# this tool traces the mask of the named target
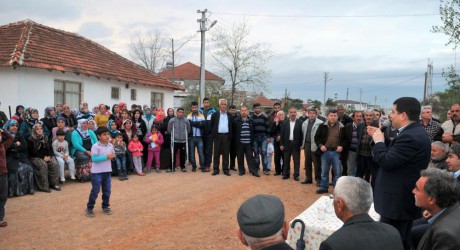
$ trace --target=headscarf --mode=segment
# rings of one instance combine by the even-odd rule
[[[32,129],[32,137],[39,143],[47,144],[48,138],[44,133],[42,135],[38,135],[36,131],[38,127],[42,127],[43,130],[43,125],[40,123],[38,123],[34,125]],[[39,147],[38,149],[40,149]]]
[[[25,111],[25,109],[23,105],[17,105],[16,110],[16,111],[15,115],[19,117],[21,116],[21,113],[20,115],[18,111],[21,107],[23,110],[23,114]]]
[[[69,108],[69,112],[68,110],[69,114],[70,112],[69,116],[71,113],[70,106],[67,104],[65,104],[61,107],[63,108],[63,112],[67,117],[67,114],[65,114],[66,110],[66,108]]]
[[[9,130],[12,125],[17,124],[19,123],[15,120],[11,119],[9,120],[4,124],[3,129],[5,131],[6,131],[13,136],[15,136],[15,134],[11,133]]]
[[[111,129],[111,124],[115,122],[115,121],[111,119],[111,120],[108,121],[107,126],[109,130],[111,138],[115,138],[116,134],[119,130],[116,129],[114,130]]]
[[[71,113],[74,114],[75,117],[79,115],[80,113],[79,109],[75,108],[73,108],[72,110],[71,108]]]
[[[146,117],[147,121],[150,121],[153,115],[152,114],[152,109],[148,107],[145,107],[144,110],[144,116]],[[145,111],[150,110],[150,114],[146,114],[148,113]]]
[[[88,118],[88,125],[89,127],[89,123],[93,123],[94,124],[94,128],[93,131],[95,132],[96,131],[98,127],[97,126],[97,122],[96,124],[95,120],[93,120],[92,116],[89,120]]]
[[[131,121],[133,120],[127,119],[124,121],[123,122],[123,128],[126,129],[125,125],[128,121],[132,123],[130,124],[134,123]],[[131,130],[133,130],[133,126],[132,125]]]
[[[45,118],[51,119],[56,118],[56,114],[53,116],[51,116],[50,111],[54,109],[55,111],[55,107],[51,106],[47,106],[49,107],[46,107],[44,112],[45,116]]]
[[[27,116],[26,121],[29,127],[31,128],[33,127],[37,124],[39,120],[37,119],[32,118],[32,114],[35,112],[39,113],[38,112],[38,110],[34,108],[28,108],[29,114]]]
[[[80,132],[81,135],[83,139],[87,138],[89,135],[89,134],[88,130],[83,130],[82,127],[81,127],[84,122],[88,122],[88,120],[86,119],[80,119],[79,121],[78,119],[78,124],[77,131]]]

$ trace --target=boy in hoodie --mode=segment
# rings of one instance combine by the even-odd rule
[[[173,118],[169,121],[167,131],[172,135],[171,140],[174,145],[174,155],[177,155],[177,151],[181,152],[180,153],[180,166],[182,172],[186,172],[185,165],[185,161],[186,149],[188,138],[188,133],[192,130],[189,121],[184,116],[184,108],[178,108],[176,114],[177,116]],[[176,164],[176,160],[174,156],[172,167]],[[167,170],[167,172],[175,171],[173,167],[173,169]]]

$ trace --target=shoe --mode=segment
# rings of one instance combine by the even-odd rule
[[[274,176],[280,176],[282,174],[280,173],[275,173]]]
[[[295,181],[299,181],[299,177],[295,176],[294,179]]]
[[[166,172],[169,173],[173,171],[171,169],[167,169]]]
[[[124,180],[128,180],[129,179],[127,175],[124,175]]]
[[[162,172],[161,171],[159,168],[157,168],[154,170],[158,173]]]
[[[202,172],[210,172],[210,167],[205,167],[205,170]]]
[[[151,173],[151,168],[147,168],[146,171],[147,174]]]
[[[312,184],[312,181],[310,180],[305,179],[305,180],[300,183],[302,184]]]
[[[0,221],[0,227],[7,227],[7,225],[8,225],[6,221]]]
[[[285,180],[291,178],[288,176],[283,176],[282,179]]]
[[[239,175],[240,176],[242,176],[246,174],[244,172],[240,172]]]
[[[124,181],[124,177],[123,176],[119,176],[119,180],[122,181]]]
[[[197,171],[196,168],[192,168],[192,172],[196,172]]]
[[[316,190],[316,194],[321,194],[328,193],[328,190],[323,189],[319,188],[321,189]]]
[[[212,175],[214,176],[219,174],[219,172],[217,171],[213,171]]]
[[[269,175],[269,171],[264,171],[265,176],[266,175]]]
[[[62,182],[65,182],[67,180],[64,178],[60,178],[61,183]]]
[[[107,215],[111,215],[112,213],[111,209],[108,207],[104,208],[103,209],[103,213]]]
[[[53,185],[53,189],[55,189],[57,191],[61,191],[61,189],[59,185],[55,185],[54,187]]]
[[[239,171],[234,167],[230,167],[230,170],[235,171]]]
[[[137,175],[141,176],[145,176],[147,174],[143,172],[142,172]]]
[[[51,189],[48,189],[44,190],[40,190],[47,193],[51,193],[52,192]]]
[[[228,176],[232,176],[231,175],[229,171],[224,171],[224,175]]]
[[[75,180],[76,179],[75,176],[71,176],[71,178],[70,176],[71,180]]]
[[[91,218],[95,217],[93,210],[87,209],[86,212],[86,217]]]
[[[259,173],[257,172],[252,172],[252,176],[259,177],[260,177]]]
[[[184,168],[182,168],[181,170],[182,172],[186,172],[188,171]]]

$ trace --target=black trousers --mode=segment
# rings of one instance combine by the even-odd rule
[[[8,174],[0,174],[0,221],[3,221],[5,214],[5,205],[7,200],[8,194]]]
[[[208,135],[210,136],[203,136],[203,153],[205,158],[205,162],[204,167],[210,167],[212,162],[212,158],[213,154],[212,155],[213,144],[213,140],[212,136]]]
[[[314,166],[314,178],[317,183],[320,183],[321,179],[321,157],[317,155],[313,152],[311,150],[311,143],[305,143],[304,152],[305,158],[305,162],[306,180],[312,181],[313,179],[312,173],[313,171],[313,164]]]
[[[230,168],[233,169],[235,168],[235,163],[238,153],[238,144],[240,143],[235,143],[232,139],[230,150],[230,160],[229,165],[230,163]]]
[[[213,166],[214,172],[219,172],[220,158],[221,154],[222,156],[222,169],[225,173],[229,171],[229,159],[230,143],[230,139],[228,134],[218,134],[214,140],[214,155]]]
[[[275,140],[274,143],[274,153],[275,171],[276,173],[281,174],[283,171],[283,167],[284,163],[283,158],[283,151],[280,150],[280,143]]]
[[[385,223],[391,225],[397,229],[400,234],[404,249],[406,250],[410,250],[411,248],[411,232],[413,220],[395,220],[387,218],[382,216],[380,219],[380,222]]]
[[[285,145],[284,148],[284,160],[283,176],[288,177],[290,177],[290,164],[291,156],[292,156],[294,163],[294,177],[298,177],[299,176],[300,168],[300,148],[296,149],[293,148],[293,142],[289,142],[290,145]]]
[[[371,173],[373,168],[373,161],[372,156],[366,156],[358,155],[357,158],[357,162],[356,177],[364,178],[367,182],[370,182]]]
[[[177,151],[179,151],[180,157],[180,165],[181,169],[184,169],[185,167],[185,165],[186,143],[182,143],[174,142],[174,156],[178,155],[177,154]],[[173,166],[176,166],[176,157],[174,157],[173,160]]]
[[[250,173],[257,171],[257,169],[255,169],[255,165],[254,161],[253,150],[252,146],[249,142],[248,144],[239,143],[237,152],[238,166],[238,172],[244,174],[245,172],[244,160],[245,156],[248,165],[248,169]]]

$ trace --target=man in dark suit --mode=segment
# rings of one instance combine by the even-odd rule
[[[344,222],[344,225],[321,243],[320,250],[346,249],[353,250],[357,249],[376,250],[386,249],[397,250],[402,250],[403,248],[398,231],[393,227],[387,224],[374,221],[368,213],[373,200],[372,195],[372,189],[369,183],[359,177],[343,176],[338,179],[334,192],[334,209],[337,217]]]
[[[393,104],[393,109],[391,115],[392,126],[398,130],[398,134],[396,138],[392,140],[388,147],[384,143],[385,139],[383,134],[380,129],[370,126],[367,127],[368,134],[372,136],[375,144],[372,150],[376,169],[374,196],[376,210],[381,216],[380,221],[394,226],[400,233],[404,248],[409,250],[411,246],[411,238],[410,234],[412,225],[412,221],[420,216],[420,210],[415,206],[414,197],[410,190],[413,187],[420,176],[420,171],[426,168],[430,160],[430,153],[431,149],[430,140],[428,135],[418,120],[420,114],[421,106],[417,99],[410,97],[403,97],[396,100]]]
[[[252,120],[248,116],[249,112],[246,106],[240,106],[240,116],[236,117],[233,123],[233,134],[232,139],[235,144],[231,146],[234,147],[237,152],[237,159],[239,175],[241,176],[245,174],[244,160],[245,156],[248,167],[248,169],[251,174],[256,177],[260,177],[258,172],[258,168],[255,167],[253,154],[254,132],[254,125]]]
[[[300,149],[303,137],[302,132],[302,122],[297,117],[297,112],[296,108],[292,107],[289,110],[289,119],[284,120],[284,124],[281,128],[280,141],[280,148],[284,155],[283,161],[284,161],[283,175],[283,179],[290,179],[290,161],[292,156],[294,163],[294,174],[293,176],[295,181],[299,181],[300,163]]]
[[[429,168],[421,172],[421,176],[417,182],[413,192],[415,199],[415,205],[428,211],[432,216],[428,221],[430,226],[421,239],[417,247],[418,250],[441,249],[460,249],[460,239],[459,235],[460,229],[460,206],[458,203],[458,193],[456,189],[456,181],[454,174],[435,168]]]
[[[220,110],[212,114],[211,119],[212,136],[214,140],[213,171],[212,176],[219,174],[220,157],[222,154],[222,169],[225,175],[230,176],[229,167],[229,154],[231,141],[232,131],[232,116],[226,111],[227,101],[226,99],[219,99],[219,106]]]

